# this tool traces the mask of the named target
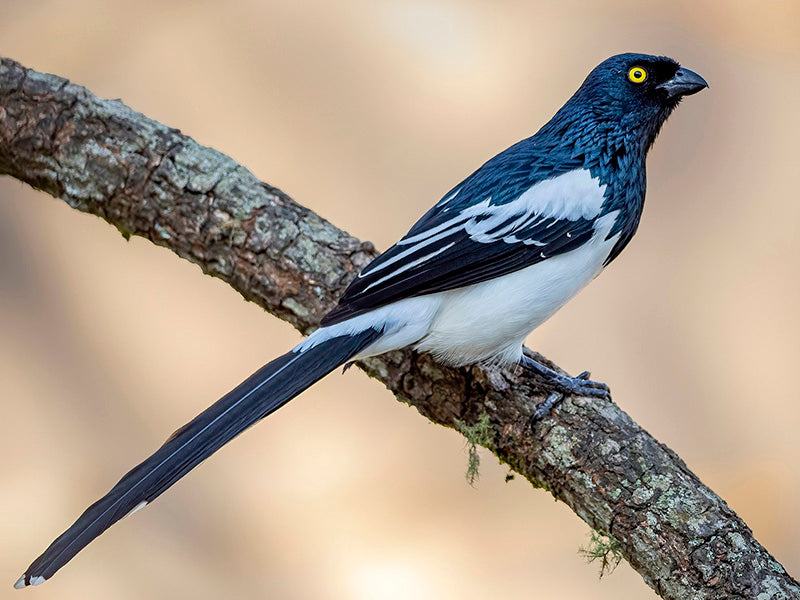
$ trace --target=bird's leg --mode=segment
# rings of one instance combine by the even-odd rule
[[[523,368],[534,372],[545,378],[550,386],[556,391],[563,395],[600,397],[606,399],[610,399],[610,390],[606,384],[590,380],[588,371],[574,377],[563,375],[541,364],[531,357],[523,354],[520,363]],[[551,406],[558,401],[552,401]]]

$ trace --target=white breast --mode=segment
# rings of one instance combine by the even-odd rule
[[[555,256],[519,271],[465,288],[438,293],[439,307],[429,326],[427,334],[416,345],[417,349],[430,352],[443,361],[457,366],[478,362],[517,362],[521,356],[523,342],[529,333],[551,316],[595,277],[599,274],[619,235],[606,239],[618,213],[614,211],[597,220],[593,237],[585,244],[572,251]]]

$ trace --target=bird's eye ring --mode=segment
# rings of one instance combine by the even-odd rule
[[[647,77],[647,71],[643,68],[639,66],[636,66],[631,68],[628,72],[628,78],[631,82],[636,83],[641,83],[645,81]]]

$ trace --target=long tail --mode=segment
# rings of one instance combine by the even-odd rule
[[[151,456],[130,471],[103,497],[91,506],[33,562],[15,584],[15,588],[40,584],[49,578],[95,538],[123,517],[151,502],[201,462],[246,429],[282,406],[324,376],[357,354],[380,336],[380,332],[370,328],[363,331],[328,339],[316,345],[302,345],[264,366],[236,388],[178,430]]]

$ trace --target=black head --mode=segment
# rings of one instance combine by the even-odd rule
[[[576,95],[580,95],[597,102],[598,106],[624,112],[643,110],[647,113],[656,108],[674,107],[683,96],[696,93],[709,86],[699,74],[681,66],[671,58],[641,54],[628,53],[611,57],[600,64],[590,73]]]
[[[684,96],[696,93],[709,86],[699,74],[680,66],[672,58],[632,53],[614,56],[604,61],[593,70],[557,117],[565,120],[577,118],[586,125],[597,125],[608,134],[613,130],[622,135],[637,137],[645,151],[649,148],[663,123]]]

